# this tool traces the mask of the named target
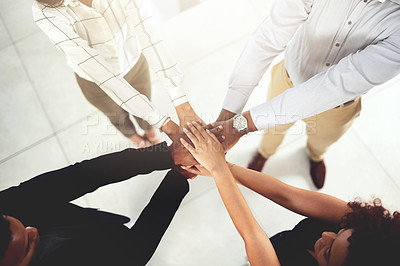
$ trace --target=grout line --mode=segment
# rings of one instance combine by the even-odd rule
[[[394,183],[399,190],[400,190],[400,186],[392,176],[386,169],[380,161],[375,155],[370,148],[364,141],[360,136],[356,130],[357,129],[351,128],[352,132],[355,134],[358,139],[367,150],[372,156],[381,168]]]
[[[15,42],[13,42],[14,46],[14,48],[21,62],[22,67],[34,91],[41,107],[50,126],[56,139],[59,146],[64,156],[64,158],[70,165],[70,161],[67,156],[64,148],[62,145],[60,140],[55,132],[56,132],[55,126],[53,122],[51,120],[48,112],[45,107],[43,102],[37,90],[32,78],[29,73],[25,64],[17,47]]]
[[[41,99],[34,83],[31,76],[30,76],[26,66],[22,57],[16,45],[16,41],[12,40],[12,43],[13,47],[17,54],[20,61],[21,61],[21,65],[34,91],[40,105],[51,128],[53,132],[53,134],[56,138],[58,144],[64,156],[64,158],[69,164],[70,162],[63,147],[62,146],[60,141],[56,133],[55,127],[51,120],[47,111]],[[5,29],[8,35],[11,36],[11,35],[7,27],[5,25]],[[4,162],[2,160],[0,163]]]
[[[28,146],[27,146],[16,152],[0,160],[0,165],[13,158],[32,148],[41,144],[53,137],[57,137],[57,135],[69,129],[83,121],[89,116],[93,115],[99,111],[95,111],[91,113],[80,119],[61,129],[60,129],[53,133],[49,135],[44,137]],[[68,163],[70,164],[71,163],[67,160]]]
[[[7,48],[13,45],[13,41],[11,37],[10,33],[3,18],[1,14],[0,15],[0,20],[2,24],[3,25],[9,40],[10,40],[10,43],[7,45],[1,48],[2,49]]]

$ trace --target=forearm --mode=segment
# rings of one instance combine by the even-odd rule
[[[226,208],[235,226],[245,243],[246,251],[248,257],[251,264],[256,266],[260,265],[280,265],[274,249],[268,237],[259,225],[253,215],[249,207],[239,189],[228,167],[225,167],[221,170],[213,171],[214,175],[213,174],[219,192]]]
[[[256,232],[260,234],[262,230],[255,219],[252,213],[237,185],[228,167],[227,166],[212,172],[216,184],[220,195],[227,210],[234,224],[242,238],[246,241],[246,238],[253,236]]]
[[[95,190],[100,187],[105,185],[122,181],[130,178],[139,174],[146,174],[156,170],[170,169],[174,164],[166,142],[140,150],[130,149],[105,155],[68,166],[64,168],[42,174],[23,183],[17,187],[14,187],[0,193],[0,200],[7,200],[14,199],[19,202],[30,202],[28,201],[43,202],[50,204],[53,202],[68,202]]]
[[[343,215],[349,211],[346,202],[332,196],[321,193],[315,192],[294,187],[266,174],[254,171],[236,165],[232,165],[230,169],[237,182],[282,206],[292,211],[305,216],[316,218],[335,223],[339,223]]]

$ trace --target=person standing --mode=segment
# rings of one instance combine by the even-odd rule
[[[230,78],[229,88],[220,114],[215,125],[224,125],[225,145],[226,149],[232,147],[242,135],[252,131],[265,130],[261,145],[248,167],[254,170],[261,171],[268,157],[274,154],[288,130],[295,121],[302,119],[306,124],[308,138],[307,151],[310,162],[310,174],[317,189],[323,187],[325,181],[326,169],[323,158],[329,147],[338,140],[347,131],[361,111],[361,96],[375,86],[382,84],[400,73],[400,0],[276,0],[269,15],[251,37],[236,64]],[[267,102],[252,108],[240,115],[250,95],[276,56],[285,51],[284,60],[272,67],[270,87],[268,91]]]
[[[177,126],[151,103],[151,85],[149,71],[149,65],[160,79],[164,88],[168,91],[171,101],[174,105],[181,123],[187,120],[201,120],[195,113],[188,101],[185,92],[181,86],[183,76],[181,70],[157,34],[145,4],[144,0],[35,0],[32,7],[34,20],[41,30],[47,35],[54,45],[66,55],[68,64],[74,71],[78,84],[87,100],[105,114],[116,128],[139,147],[146,146],[146,141],[152,144],[159,142],[155,128],[159,128],[170,136],[177,133]],[[130,118],[130,114],[134,116],[138,124],[145,132],[144,136],[140,136]]]

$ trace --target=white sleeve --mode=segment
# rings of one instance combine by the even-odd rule
[[[181,70],[177,64],[175,59],[165,45],[163,40],[159,38],[157,31],[152,21],[152,17],[148,14],[146,1],[140,0],[125,0],[125,4],[126,6],[128,23],[134,25],[135,33],[139,38],[140,43],[142,47],[142,51],[150,66],[160,79],[170,96],[170,97],[175,107],[188,101],[185,92],[181,86],[183,79],[183,75]]]
[[[285,124],[317,114],[360,96],[368,91],[375,86],[382,84],[400,74],[400,30],[379,43],[368,46],[364,49],[348,56],[340,60],[338,64],[331,67],[326,71],[318,74],[307,81],[286,91],[282,94],[277,96],[270,101],[250,109],[251,116],[258,130],[269,128],[279,124]]]
[[[119,74],[114,73],[112,69],[97,51],[89,46],[87,42],[74,32],[69,23],[59,18],[59,11],[55,8],[41,6],[33,4],[33,16],[35,21],[41,30],[46,34],[59,50],[65,53],[68,59],[76,65],[94,81],[107,95],[128,112],[145,120],[155,127],[160,127],[166,115],[159,112],[152,104],[147,97],[141,94],[136,90]]]
[[[231,74],[228,91],[223,104],[223,108],[234,113],[240,113],[243,109],[250,95],[261,79],[275,57],[280,53],[285,50],[287,45],[297,30],[307,19],[312,7],[313,0],[276,0],[272,7],[270,15],[265,19],[256,31],[250,38],[245,48],[239,58]]]

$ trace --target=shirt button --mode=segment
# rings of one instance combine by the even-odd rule
[[[364,3],[368,2],[368,0],[364,0]]]
[[[326,67],[327,65],[329,68],[330,64],[331,63],[326,63]]]
[[[348,25],[351,25],[352,23],[352,21],[348,21]]]
[[[340,46],[340,43],[336,43],[335,46],[338,47]]]

